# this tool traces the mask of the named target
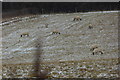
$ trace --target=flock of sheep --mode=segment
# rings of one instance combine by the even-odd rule
[[[79,17],[81,16],[75,16],[73,19],[73,21],[78,21],[83,20]],[[28,38],[29,34],[28,32],[25,32],[21,34],[21,37],[26,36],[27,36]],[[53,29],[52,34],[60,34],[60,31],[56,30],[54,30]],[[46,24],[46,26],[47,26],[47,25]]]
[[[104,50],[101,48],[100,47],[98,44],[94,44],[90,46],[90,50],[92,53],[92,55],[99,54],[104,54]],[[20,36],[23,37],[29,37],[29,32],[24,32],[23,34],[22,32]],[[73,21],[81,21],[82,19],[81,20],[80,16],[75,16],[73,19]],[[52,32],[52,36],[54,34],[61,34],[59,30],[53,30]],[[89,24],[89,29],[92,29],[93,28],[92,24]]]

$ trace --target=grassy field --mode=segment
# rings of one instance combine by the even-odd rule
[[[3,23],[2,30],[2,37],[3,35],[2,44],[3,52],[2,56],[3,70],[3,74],[2,74],[4,78],[13,77],[33,77],[36,75],[35,70],[35,65],[39,65],[38,68],[42,68],[39,70],[47,70],[49,71],[47,75],[48,78],[114,78],[118,77],[118,64],[119,66],[118,57],[118,12],[113,11],[111,11],[106,12],[102,12],[80,13],[75,13],[57,14],[53,14],[37,15],[29,17],[14,18]],[[98,44],[101,49],[105,50],[103,54],[99,54],[92,55],[93,51],[90,51],[90,47],[94,44]],[[74,16],[79,16],[83,20],[79,21],[73,21]],[[61,34],[51,34],[55,31],[56,31]],[[28,36],[24,35],[26,36],[20,37],[26,32]],[[91,28],[90,29],[90,24],[92,24]],[[38,58],[38,64],[36,62]],[[41,47],[36,47],[36,46],[40,46]]]
[[[117,78],[119,76],[118,73],[118,59],[104,59],[100,60],[89,60],[73,61],[66,61],[54,62],[50,62],[42,63],[40,64],[41,70],[47,70],[49,71],[47,75],[48,78],[64,78],[62,77],[67,78]],[[33,67],[37,64],[33,63],[26,63],[24,64],[15,64],[3,65],[3,77],[27,77],[25,78],[36,77],[34,76],[38,74],[35,73],[35,68],[37,67]]]

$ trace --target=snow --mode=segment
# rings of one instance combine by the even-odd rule
[[[44,40],[45,45],[48,45],[41,48],[48,54],[43,54],[46,56],[54,56],[61,55],[58,57],[64,60],[74,60],[85,59],[83,58],[87,56],[90,55],[86,53],[90,53],[89,51],[89,47],[88,45],[92,45],[90,44],[93,43],[97,42],[97,43],[101,42],[101,37],[99,34],[106,36],[109,34],[103,30],[100,34],[97,30],[99,29],[99,27],[97,27],[94,29],[98,28],[98,29],[94,31],[91,30],[93,29],[89,30],[87,28],[87,23],[89,23],[89,21],[87,17],[84,18],[86,19],[84,22],[84,20],[80,22],[78,21],[75,22],[71,21],[74,15],[74,14],[68,13],[67,15],[65,14],[60,14],[60,16],[57,16],[58,14],[55,15],[55,14],[51,16],[52,15],[41,15],[36,17],[30,18],[32,16],[28,17],[21,18],[15,17],[17,18],[12,18],[12,20],[7,22],[2,23],[2,24],[6,24],[13,23],[18,20],[18,21],[21,20],[23,21],[28,19],[29,20],[40,19],[38,18],[45,17],[49,17],[47,21],[45,19],[45,21],[43,20],[39,22],[36,22],[36,25],[34,20],[33,24],[25,24],[24,22],[25,27],[25,29],[23,26],[20,32],[25,31],[23,32],[27,31],[30,32],[30,37],[26,37],[22,38],[18,37],[19,34],[16,32],[14,32],[19,30],[15,29],[16,30],[8,34],[7,36],[3,37],[3,39],[5,43],[5,45],[9,46],[10,43],[10,48],[4,49],[5,52],[2,53],[6,53],[4,55],[16,53],[19,54],[24,54],[29,53],[36,50],[37,49],[33,47],[34,45],[35,40],[37,40],[38,36],[44,35]],[[78,13],[74,13],[77,14],[86,14],[82,16],[86,16],[88,15],[92,20],[91,14],[89,13],[110,13],[119,12],[117,11],[97,11],[99,12],[94,12]],[[63,34],[57,35],[50,35],[50,30],[51,31],[55,29],[57,29]],[[92,36],[93,32],[94,32],[94,34],[98,36],[97,39],[99,36],[99,41],[98,39],[88,40],[94,38],[95,36],[94,37]],[[113,47],[117,45],[117,43],[106,43],[109,46],[113,46]],[[50,23],[48,27],[49,28],[42,27],[46,22],[49,23]],[[10,28],[7,26],[2,26],[6,29],[6,31],[9,31],[11,28],[10,26]],[[73,58],[69,58],[68,54],[66,57],[67,52],[68,53],[71,52],[70,55]],[[21,42],[16,43],[19,39]],[[68,35],[66,38],[64,35],[64,34]],[[113,37],[116,34],[112,34]],[[65,54],[65,57],[63,56],[62,55]],[[29,26],[33,26],[34,27],[29,27]],[[89,33],[92,33],[92,34],[89,35]],[[39,29],[36,27],[40,27]],[[21,26],[19,23],[18,25]],[[8,27],[9,28],[6,28],[4,27]],[[17,43],[14,45],[12,44]],[[17,27],[17,25],[16,26],[13,27]],[[45,36],[45,35],[49,35],[47,36]],[[13,41],[17,40],[16,41],[16,42]],[[100,43],[103,44],[105,44],[104,43]],[[101,34],[104,33],[106,34]],[[81,35],[84,34],[86,35]],[[113,55],[108,55],[111,56]],[[95,56],[98,57],[100,56]],[[32,23],[31,21],[30,23]],[[112,30],[111,32],[113,32]],[[49,33],[47,33],[48,31]],[[87,44],[86,46],[86,42]],[[82,57],[81,55],[82,53]],[[86,27],[83,27],[84,26]],[[111,29],[111,26],[110,27]],[[10,42],[7,42],[8,41]],[[68,42],[65,42],[66,41]],[[14,46],[11,46],[12,45]],[[56,54],[57,53],[59,54]],[[74,55],[75,54],[77,55]]]

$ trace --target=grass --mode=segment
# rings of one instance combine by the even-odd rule
[[[61,78],[61,77],[63,73],[67,78],[68,75],[68,78],[74,78],[75,76],[75,74],[77,78],[77,75],[76,74],[80,74],[80,78],[87,77],[97,78],[97,75],[101,73],[113,74],[116,75],[117,73],[117,71],[116,70],[112,70],[111,66],[112,67],[115,63],[116,65],[116,60],[118,59],[104,59],[102,60],[89,60],[73,61],[67,61],[53,62],[49,62],[41,63],[42,67],[44,67],[44,69],[43,70],[47,68],[47,69],[53,71],[54,69],[54,72],[49,74],[49,76],[48,74],[49,78],[51,78],[55,76],[55,74],[57,78]],[[26,63],[28,64],[24,63],[26,64],[13,64],[3,65],[4,69],[3,68],[3,73],[5,74],[4,70],[5,71],[6,70],[5,67],[8,69],[11,69],[15,74],[17,69],[19,69],[23,70],[23,73],[25,73],[24,71],[26,66],[29,67],[28,70],[29,71],[33,70],[32,65],[34,65],[34,63]],[[76,70],[76,67],[76,66],[81,67],[80,69],[77,70],[77,72],[75,72],[69,73],[72,71]],[[26,75],[26,77],[32,77],[35,75],[33,74],[31,74]],[[60,71],[62,71],[62,74],[61,74],[57,73]],[[19,77],[23,75],[18,75],[16,74],[16,76],[20,76]],[[98,65],[102,66],[100,67],[96,66]],[[102,68],[105,68],[105,70],[102,70]],[[84,67],[82,66],[86,66],[85,68],[81,68]],[[110,62],[108,65],[109,60]],[[9,74],[6,73],[6,74],[9,75]],[[107,71],[110,70],[112,71]],[[76,65],[74,65],[75,63]],[[101,62],[102,61],[104,62]],[[94,63],[96,64],[93,64]],[[110,64],[112,65],[109,65]],[[32,70],[29,70],[30,69]]]
[[[101,26],[105,27],[103,26],[110,25],[103,22],[103,24],[99,23],[99,20],[103,18],[100,17],[105,17],[100,14],[97,16],[99,14],[94,15],[95,14],[91,14],[88,16],[83,17],[83,20],[79,23],[81,24],[75,24],[73,25],[74,22],[69,22],[62,25],[56,25],[52,27],[51,28],[51,29],[56,27],[65,28],[64,31],[64,32],[69,31],[68,34],[61,33],[60,35],[54,35],[49,36],[52,38],[48,39],[49,44],[43,47],[50,46],[48,47],[57,46],[60,48],[55,47],[55,49],[49,50],[49,51],[45,49],[46,51],[47,52],[43,54],[45,54],[48,56],[47,54],[53,54],[59,50],[68,51],[67,53],[62,52],[54,55],[56,59],[56,57],[60,58],[61,56],[65,57],[67,56],[71,58],[73,53],[69,50],[74,50],[71,48],[77,48],[72,46],[82,46],[79,52],[75,54],[83,53],[82,52],[81,50],[85,51],[83,48],[85,47],[85,50],[87,48],[86,45],[90,44],[88,42],[90,39],[90,43],[95,43],[94,38],[97,38],[97,42],[98,42],[102,39],[100,39],[96,36],[100,33],[96,31],[100,29],[98,28]],[[64,61],[54,60],[54,57],[51,58],[55,61],[47,62],[41,62],[42,70],[45,70],[46,68],[51,69],[51,71],[55,72],[55,74],[50,73],[49,76],[49,78],[51,78],[55,76],[59,76],[56,78],[61,78],[63,75],[58,73],[58,71],[62,71],[62,73],[63,73],[65,78],[75,78],[78,76],[81,78],[87,77],[96,78],[100,73],[115,74],[116,76],[117,72],[117,71],[113,69],[114,65],[118,65],[119,63],[117,58],[111,59],[103,59],[102,55],[101,57],[100,55],[98,60],[97,58],[95,60],[91,59],[75,61]],[[30,62],[32,63],[10,64],[4,64],[3,62],[3,74],[5,74],[7,75],[2,77],[6,77],[8,76],[12,77],[12,75],[9,74],[9,70],[16,74],[13,76],[19,77],[21,76],[22,77],[21,73],[22,73],[27,77],[30,75],[28,72],[33,72],[34,70],[33,65],[34,67],[35,63]],[[22,58],[17,54],[18,57],[12,58],[14,59],[10,59],[2,60],[9,63],[10,62],[12,62],[20,60],[21,62],[24,61],[23,62],[28,59],[33,59],[32,54],[28,55],[29,54],[24,54]],[[25,24],[22,24],[20,27],[21,28],[27,27],[25,29],[29,28],[36,27],[38,25],[43,24],[45,20],[39,19],[38,22],[36,20],[31,24],[27,23],[25,26]],[[91,30],[89,30],[90,32],[86,31],[88,30],[88,23],[89,21],[94,24],[93,33],[91,28]],[[60,20],[62,20],[64,19],[62,15],[61,17],[55,22],[59,23],[64,22]],[[68,48],[61,48],[59,47],[64,45],[64,46],[71,47],[70,49]],[[106,31],[102,31],[104,32],[100,35],[107,34],[109,33]],[[12,31],[19,30],[17,29],[12,30],[8,27],[6,28]],[[118,50],[111,50],[111,52],[118,52]],[[17,74],[16,71],[19,70],[20,70],[21,72]],[[108,43],[108,40],[105,44],[110,43],[111,43],[111,39]],[[36,74],[31,74],[30,78],[31,77],[32,77]],[[84,36],[89,35],[90,35],[90,37],[84,37]],[[73,18],[75,16],[70,16],[72,17],[67,19],[69,19]],[[19,27],[20,26],[18,26],[21,22],[15,26]],[[108,28],[110,29],[113,29],[113,27]],[[109,20],[109,18],[104,19],[107,20]],[[81,41],[83,41],[79,43],[75,43],[78,42]],[[73,27],[68,27],[71,25]],[[82,30],[82,32],[78,32],[81,30]],[[41,32],[40,34],[41,34],[45,35]],[[97,56],[92,56],[94,57],[99,57]],[[44,57],[47,59],[48,59],[48,57]],[[66,19],[65,19],[66,21],[67,17],[66,15]],[[99,17],[98,19],[97,21],[97,17]],[[92,38],[93,36],[93,40],[91,40]],[[26,73],[29,75],[25,75]],[[94,20],[90,20],[93,19],[94,17]],[[86,66],[83,68],[81,67]],[[110,31],[108,29],[106,30]],[[4,31],[5,33],[7,32],[5,31]],[[65,43],[63,42],[66,41]],[[34,43],[29,43],[32,44]],[[103,44],[104,44],[104,43],[100,43]],[[28,46],[27,44],[26,47]],[[70,54],[69,56],[67,55]],[[21,59],[26,59],[24,60]],[[110,77],[112,76],[107,76]],[[31,20],[30,22],[32,22]],[[37,23],[37,25],[35,24]],[[46,30],[45,32],[47,32]],[[112,34],[111,32],[110,34]],[[113,35],[115,35],[114,33]],[[102,41],[104,42],[104,40]],[[13,46],[15,46],[14,44]],[[86,53],[88,52],[84,52]],[[115,75],[114,77],[116,77]],[[81,25],[83,26],[80,26]],[[30,26],[32,27],[29,27]],[[49,52],[50,51],[52,52]],[[106,69],[103,69],[104,68]],[[110,70],[112,71],[109,71]],[[23,70],[23,72],[22,71]]]

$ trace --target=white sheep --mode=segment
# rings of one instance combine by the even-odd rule
[[[93,29],[93,25],[91,24],[90,23],[88,27],[90,28],[88,29]]]
[[[78,21],[83,20],[79,17],[81,16],[75,16],[73,20],[74,21]]]
[[[104,54],[104,50],[101,48],[98,48],[94,49],[92,54],[94,55],[97,54]]]
[[[21,37],[26,36],[27,36],[28,38],[29,34],[28,32],[25,32],[20,35]]]
[[[98,44],[94,44],[90,46],[90,51],[92,51],[100,46]]]
[[[52,33],[53,34],[59,34],[61,33],[57,30],[53,30]]]

